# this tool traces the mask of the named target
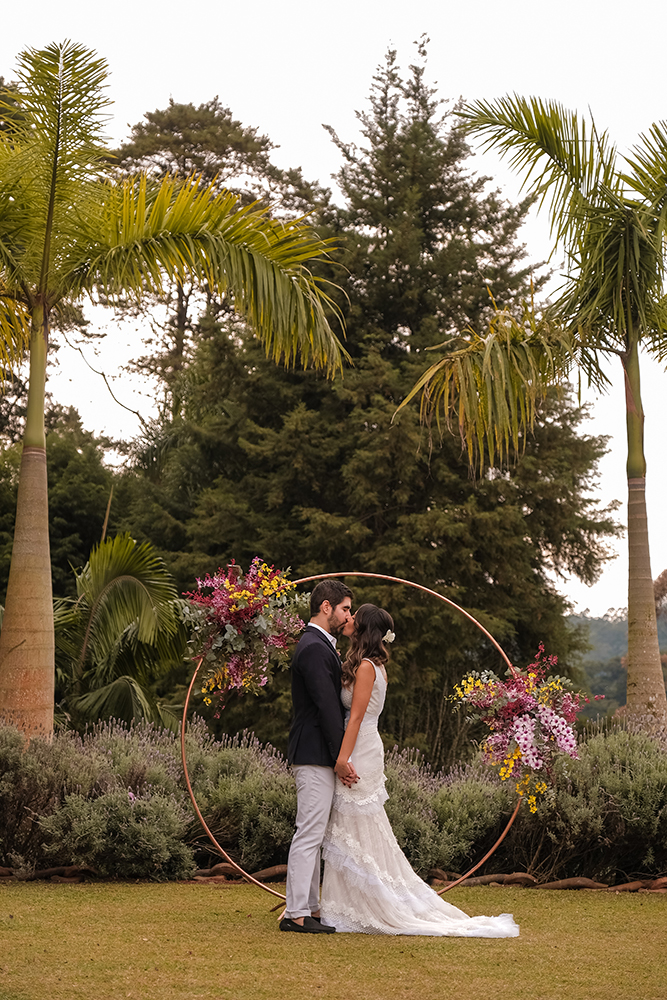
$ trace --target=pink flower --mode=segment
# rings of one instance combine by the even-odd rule
[[[536,720],[530,716],[525,715],[515,719],[512,726],[514,738],[518,746],[521,751],[523,763],[529,768],[537,770],[542,768],[544,761],[535,744],[535,732]]]
[[[557,756],[564,753],[573,758],[578,756],[576,735],[572,727],[580,707],[581,696],[567,689],[568,682],[562,678],[550,676],[557,664],[557,656],[544,656],[544,648],[541,643],[535,660],[524,672],[513,669],[506,681],[489,672],[470,674],[460,685],[458,697],[478,713],[478,717],[491,731],[482,745],[485,759],[492,764],[502,764],[513,756],[511,774],[525,788],[531,772],[541,770],[548,775]]]

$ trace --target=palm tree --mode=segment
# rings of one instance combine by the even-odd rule
[[[82,46],[67,42],[38,51],[29,48],[19,58],[19,86],[0,135],[0,324],[5,360],[11,360],[27,343],[30,361],[29,391],[13,550],[0,648],[0,715],[29,733],[50,733],[53,724],[54,646],[49,549],[44,420],[44,398],[50,323],[85,295],[99,294],[108,302],[162,290],[165,280],[187,280],[229,297],[275,359],[323,367],[331,374],[341,367],[344,352],[328,324],[326,309],[332,306],[323,286],[308,271],[308,261],[326,254],[329,248],[301,221],[282,224],[255,206],[239,207],[236,197],[192,177],[184,180],[169,176],[152,183],[144,174],[120,182],[105,174],[102,136],[106,63]]]
[[[178,721],[152,697],[151,685],[161,676],[183,663],[187,638],[180,611],[185,602],[178,597],[174,582],[163,561],[149,543],[138,544],[126,533],[104,541],[91,552],[88,563],[76,574],[77,598],[56,600],[54,608],[57,681],[62,693],[61,706],[76,725],[113,717],[129,722],[142,717],[173,728]]]
[[[460,112],[469,132],[500,152],[524,177],[528,193],[549,210],[555,244],[566,250],[567,274],[557,298],[537,320],[531,307],[520,320],[499,309],[485,337],[470,331],[445,345],[448,353],[424,374],[409,397],[422,390],[422,410],[457,425],[471,457],[477,450],[481,461],[486,446],[490,463],[511,445],[517,447],[549,385],[566,378],[575,364],[598,390],[608,382],[602,363],[610,357],[619,359],[626,391],[629,576],[628,605],[628,712],[635,716],[648,713],[663,718],[667,715],[667,703],[660,661],[649,550],[645,495],[644,417],[640,387],[639,346],[662,362],[667,356],[667,298],[663,292],[667,206],[667,123],[653,124],[647,136],[641,136],[632,156],[620,158],[606,133],[599,134],[594,124],[552,102],[514,97],[465,105]]]

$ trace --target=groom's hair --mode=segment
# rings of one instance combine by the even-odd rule
[[[352,598],[353,594],[349,587],[340,581],[333,579],[326,579],[319,582],[312,591],[310,601],[310,609],[311,617],[316,616],[320,612],[321,606],[324,601],[328,601],[334,608],[338,605],[346,598]]]

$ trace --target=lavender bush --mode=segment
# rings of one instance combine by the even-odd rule
[[[553,794],[540,804],[535,816],[524,815],[510,834],[505,852],[518,866],[544,878],[583,875],[614,882],[618,877],[667,874],[667,754],[665,744],[658,736],[617,727],[607,733],[592,736],[580,748],[580,760],[559,767]]]
[[[9,727],[0,727],[0,862],[28,873],[31,868],[70,863],[86,864],[106,875],[118,877],[182,878],[191,873],[196,863],[207,864],[206,840],[193,813],[182,777],[178,737],[145,723],[129,727],[114,722],[102,724],[82,736],[63,731],[49,743],[33,740],[26,746],[20,733]],[[664,873],[667,869],[667,756],[665,739],[641,730],[616,727],[606,732],[592,732],[579,748],[579,759],[558,764],[554,785],[533,814],[524,808],[497,854],[486,864],[489,871],[526,870],[544,879],[582,874],[612,881],[626,875]],[[414,867],[424,876],[432,867],[463,872],[482,856],[502,830],[515,803],[510,790],[480,760],[446,773],[432,771],[415,750],[387,753],[387,811],[398,840]],[[246,734],[216,742],[201,721],[193,723],[186,736],[189,773],[202,812],[225,849],[250,871],[285,861],[294,826],[296,791],[283,755]]]
[[[207,745],[208,754],[202,756],[202,765],[196,776],[194,788],[198,803],[212,831],[225,850],[251,872],[285,861],[294,829],[296,810],[296,790],[288,765],[282,755],[271,746],[262,746],[252,734],[242,734]],[[189,755],[187,768],[192,769]]]
[[[117,788],[91,798],[76,794],[68,796],[59,810],[41,819],[40,825],[43,836],[42,850],[53,864],[75,864],[91,868],[102,876],[120,876],[124,878],[148,877],[160,881],[191,877],[196,867],[192,851],[184,841],[189,818],[184,806],[173,797],[154,791],[136,795],[130,790]]]
[[[513,788],[502,782],[481,758],[465,765],[453,768],[442,781],[433,797],[433,807],[437,817],[440,834],[440,868],[461,872],[471,867],[494,843],[512,811],[515,801],[512,794]],[[497,859],[489,863],[496,871]]]
[[[442,780],[441,775],[436,775],[416,751],[408,749],[401,751],[395,749],[387,754],[385,764],[389,799],[386,805],[386,810],[398,842],[416,871],[423,875],[431,868],[441,866],[441,837],[434,805],[434,796]]]

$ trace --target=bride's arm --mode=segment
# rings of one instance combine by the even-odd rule
[[[347,770],[349,759],[355,746],[360,726],[369,703],[375,679],[375,670],[370,660],[364,659],[360,663],[356,673],[353,696],[349,720],[341,746],[335,769],[337,773]]]

